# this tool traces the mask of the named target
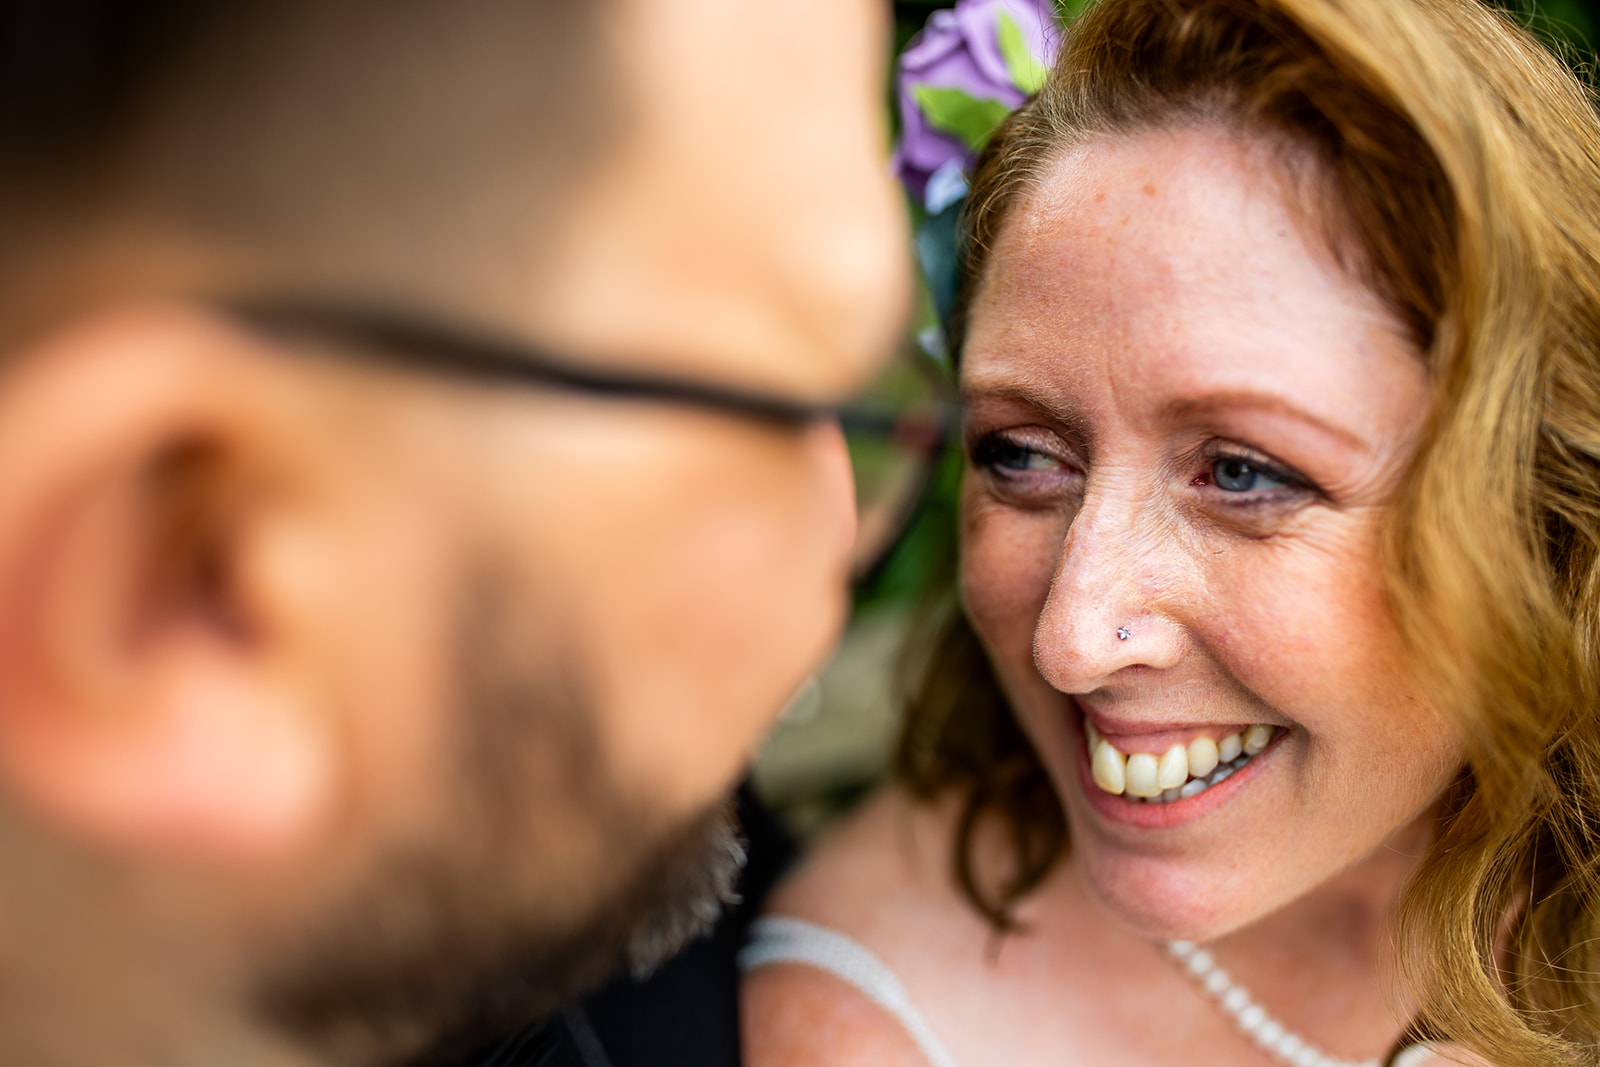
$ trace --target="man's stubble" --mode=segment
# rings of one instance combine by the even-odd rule
[[[486,1040],[549,1014],[625,965],[642,976],[712,926],[733,891],[744,857],[730,800],[724,799],[689,819],[665,825],[651,803],[614,781],[600,749],[597,724],[576,654],[559,625],[539,625],[520,614],[505,592],[519,587],[508,567],[482,567],[464,582],[457,639],[458,780],[450,823],[460,830],[439,841],[388,846],[371,866],[369,875],[270,968],[257,998],[264,1015],[321,1053],[341,1063],[421,1062],[444,1065]],[[604,861],[578,873],[550,861],[575,834],[598,846]]]

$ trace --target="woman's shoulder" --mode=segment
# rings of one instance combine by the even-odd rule
[[[852,1067],[927,1067],[927,1061],[908,1031],[879,1006],[832,974],[807,967],[775,965],[744,974],[740,990],[740,1014],[742,1061],[752,1067],[804,1067],[828,1065]]]
[[[906,988],[914,1006],[925,983],[914,979],[942,969],[935,961],[948,960],[960,940],[980,944],[987,928],[963,902],[948,877],[955,811],[949,803],[918,801],[897,788],[885,788],[817,842],[803,862],[772,892],[765,913],[802,920],[848,938],[874,957]],[[807,1064],[899,1064],[925,1066],[927,1061],[904,1024],[859,988],[823,969],[787,964],[761,967],[745,975],[741,997],[746,1061],[756,1067],[802,1067]]]

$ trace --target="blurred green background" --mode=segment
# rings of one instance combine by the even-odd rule
[[[882,778],[898,724],[901,696],[897,682],[897,667],[909,628],[948,604],[955,553],[956,505],[961,463],[954,449],[937,469],[920,509],[898,549],[871,584],[857,590],[853,624],[832,663],[793,704],[757,761],[754,776],[756,789],[799,833],[808,834]],[[1499,0],[1498,5],[1546,39],[1590,85],[1594,85],[1595,45],[1600,43],[1600,0]],[[935,10],[953,5],[953,0],[896,0],[894,4],[896,56]],[[912,334],[933,322],[925,298]],[[1055,0],[1067,15],[1082,7],[1086,0]],[[893,85],[886,86],[886,102],[894,114]]]

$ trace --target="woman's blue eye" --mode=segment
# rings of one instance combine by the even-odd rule
[[[1212,468],[1212,481],[1219,488],[1229,492],[1245,492],[1285,488],[1290,483],[1242,459],[1225,457],[1214,461]]]

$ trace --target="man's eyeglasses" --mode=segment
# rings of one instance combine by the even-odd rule
[[[584,368],[513,341],[480,335],[405,314],[369,308],[305,303],[234,302],[224,305],[232,315],[253,328],[283,336],[335,342],[341,350],[430,373],[484,382],[577,392],[600,398],[681,405],[796,428],[833,420],[844,430],[855,479],[858,523],[851,570],[858,581],[870,581],[892,551],[921,498],[938,455],[954,434],[956,410],[940,369],[914,352],[901,353],[862,394],[842,406],[818,405],[717,384],[642,373],[611,372]]]

